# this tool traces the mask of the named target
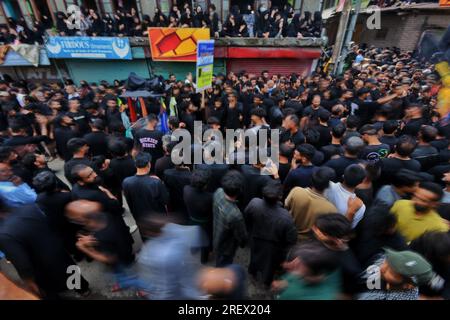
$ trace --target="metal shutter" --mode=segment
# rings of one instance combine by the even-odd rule
[[[288,75],[292,73],[295,73],[307,75],[310,71],[311,64],[313,60],[297,59],[227,59],[227,71],[230,72],[231,71],[236,73],[240,72],[244,70],[250,74],[260,75],[263,70],[268,70],[270,75],[275,74]]]

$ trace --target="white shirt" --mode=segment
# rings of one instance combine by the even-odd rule
[[[335,205],[339,213],[346,215],[348,208],[347,202],[350,197],[356,197],[355,193],[350,192],[347,190],[339,183],[330,182],[329,188],[325,190],[325,196],[329,201]],[[364,203],[359,210],[358,210],[354,216],[352,224],[352,228],[356,227],[363,217],[366,209]]]

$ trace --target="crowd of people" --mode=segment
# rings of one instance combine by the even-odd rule
[[[436,99],[441,83],[432,65],[396,48],[355,47],[348,68],[341,76],[329,76],[321,66],[309,75],[279,75],[264,71],[257,75],[244,72],[213,75],[213,86],[202,95],[196,92],[192,77],[182,80],[173,75],[165,80],[162,98],[149,98],[133,112],[147,115],[133,125],[130,121],[130,105],[120,97],[129,84],[125,81],[74,84],[70,81],[40,85],[25,81],[0,81],[0,129],[2,136],[0,151],[0,252],[18,271],[25,289],[41,298],[56,298],[67,289],[67,267],[83,260],[101,262],[115,275],[114,291],[131,288],[143,299],[247,299],[246,283],[251,276],[277,299],[366,299],[389,300],[450,297],[450,129],[436,110]],[[180,141],[176,136],[177,130],[185,129],[193,134],[195,121],[201,121],[204,130],[223,133],[226,129],[279,130],[279,165],[249,162],[251,148],[245,140],[235,142],[245,148],[243,165],[232,162],[210,163],[206,151],[202,163],[174,162],[172,152]],[[239,248],[249,248],[249,265],[243,265],[234,259]],[[75,291],[82,297],[90,295],[90,283],[83,277]],[[58,175],[49,168],[56,157],[64,161],[64,173]],[[124,207],[128,208],[137,225],[128,226],[124,221]],[[167,116],[167,129],[161,122],[163,111]],[[206,144],[218,143],[212,134]],[[142,237],[143,244],[137,248],[136,237]],[[192,151],[200,147],[193,140]]]
[[[193,8],[187,3],[182,7],[178,7],[175,3],[171,8],[170,13],[166,14],[156,8],[153,17],[145,14],[140,18],[135,8],[120,8],[112,14],[107,13],[102,15],[92,9],[82,9],[79,28],[71,28],[72,20],[63,12],[57,12],[55,25],[49,16],[43,15],[40,21],[35,20],[31,29],[27,24],[24,18],[17,20],[8,17],[8,24],[0,27],[0,43],[12,43],[17,42],[29,44],[43,43],[46,36],[54,35],[65,36],[93,36],[144,37],[148,36],[148,27],[208,28],[212,37],[251,37],[270,38],[293,37],[299,38],[308,37],[321,37],[322,21],[320,12],[311,13],[306,11],[302,14],[298,13],[289,5],[279,8],[275,6],[268,8],[261,6],[256,11],[250,6],[241,11],[238,6],[233,6],[228,16],[222,22],[214,4],[209,5],[206,11],[200,6]]]

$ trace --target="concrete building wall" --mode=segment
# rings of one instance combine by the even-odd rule
[[[381,30],[369,30],[365,25],[365,20],[367,16],[362,16],[358,23],[362,26],[362,30],[355,41],[381,47],[392,46],[396,46],[404,50],[414,50],[424,30],[429,30],[436,31],[437,34],[442,33],[446,30],[450,20],[450,10],[443,10],[435,12],[423,12],[416,14],[398,15],[395,13],[383,14],[381,17]]]

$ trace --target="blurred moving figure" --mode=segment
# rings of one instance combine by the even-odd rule
[[[204,246],[201,240],[200,233],[200,227],[196,226],[183,226],[173,223],[166,217],[160,217],[154,216],[147,219],[141,223],[141,232],[144,238],[151,239],[144,244],[140,252],[137,260],[140,279],[149,287],[150,294],[149,298],[153,300],[171,300],[198,299],[202,298],[202,294],[197,287],[196,280],[198,271],[200,267],[199,257],[198,253],[200,248]]]
[[[242,266],[236,264],[232,264],[222,268],[204,268],[200,273],[198,279],[198,284],[201,290],[207,294],[210,300],[242,300],[247,298],[246,279],[246,272]]]

